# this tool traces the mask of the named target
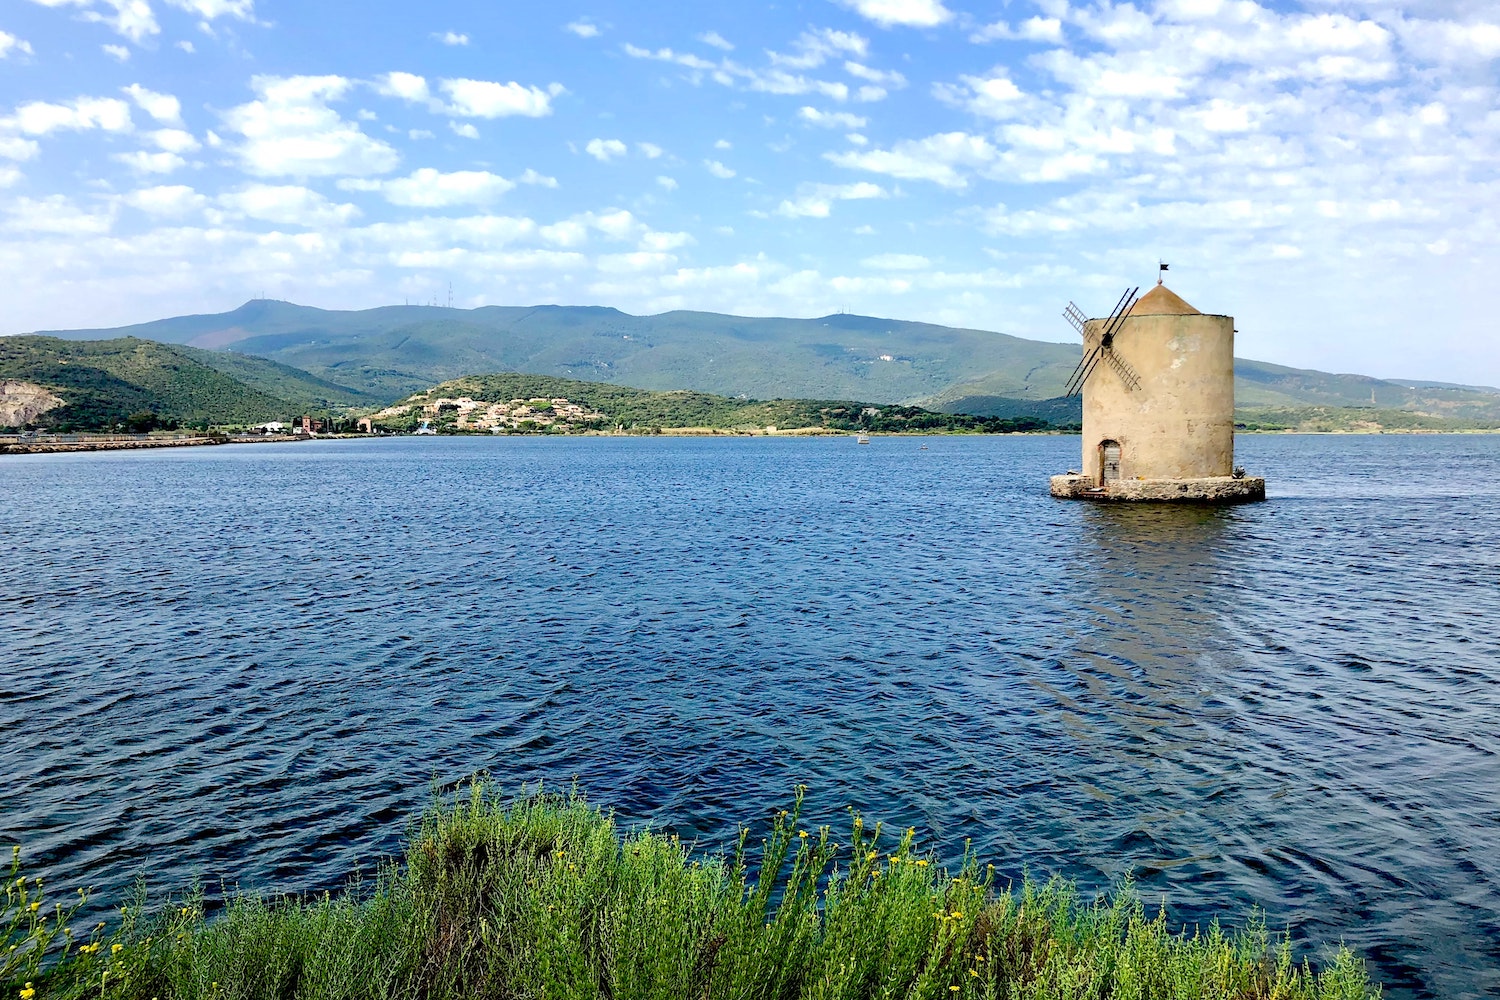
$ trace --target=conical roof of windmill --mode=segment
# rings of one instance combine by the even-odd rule
[[[1129,311],[1129,315],[1201,315],[1200,311],[1163,285],[1158,284],[1139,299]]]

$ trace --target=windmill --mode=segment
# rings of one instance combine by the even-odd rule
[[[1128,389],[1134,391],[1140,388],[1139,375],[1114,351],[1114,339],[1136,301],[1139,286],[1126,291],[1100,327],[1101,332],[1097,343],[1087,350],[1067,383],[1064,395],[1071,396],[1080,393],[1084,385],[1101,362],[1113,370]],[[1086,315],[1071,301],[1063,315],[1084,339],[1085,349],[1089,346],[1090,340]]]

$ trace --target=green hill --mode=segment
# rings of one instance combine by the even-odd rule
[[[41,386],[66,404],[38,415],[33,422],[39,426],[60,429],[101,429],[124,425],[140,430],[158,426],[252,423],[360,401],[359,394],[267,360],[125,338],[99,341],[80,341],[38,336],[0,338],[0,378]]]
[[[753,318],[685,311],[638,317],[607,307],[485,307],[467,310],[425,306],[393,306],[357,311],[324,310],[271,300],[254,300],[229,313],[180,317],[107,331],[74,331],[57,334],[74,340],[127,335],[204,349],[199,359],[274,395],[294,398],[293,388],[264,373],[260,381],[228,368],[226,358],[265,357],[298,370],[296,392],[320,394],[326,403],[337,404],[339,387],[352,394],[345,402],[387,402],[447,379],[482,371],[514,371],[660,390],[690,389],[728,397],[844,399],[920,406],[944,412],[1047,419],[1055,423],[1076,420],[1077,402],[1057,399],[1079,358],[1079,345],[1029,341],[999,333],[844,314],[811,319]],[[1236,359],[1236,395],[1242,419],[1264,411],[1327,410],[1398,411],[1457,426],[1487,426],[1500,421],[1500,389],[1321,372]]]
[[[741,431],[808,429],[849,432],[1002,432],[1046,429],[1047,422],[1035,419],[1002,419],[940,413],[910,406],[872,404],[847,400],[746,400],[687,390],[661,391],[634,389],[610,384],[519,373],[499,373],[456,378],[415,394],[375,414],[376,425],[393,430],[409,430],[426,420],[437,432],[490,431],[492,424],[504,431],[579,432],[593,430],[625,430],[639,432],[689,428]],[[569,415],[559,399],[582,410]],[[503,414],[485,405],[465,404],[501,404]],[[513,409],[503,406],[512,403],[523,404]]]

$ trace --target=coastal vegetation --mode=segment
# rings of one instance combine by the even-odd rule
[[[0,337],[0,380],[39,388],[62,402],[17,423],[59,431],[86,430],[144,431],[285,420],[298,413],[324,413],[365,401],[361,394],[269,360],[126,338],[102,341],[79,341],[45,337]]]
[[[768,428],[873,433],[1004,432],[1046,430],[1053,425],[1036,417],[1002,418],[940,413],[911,406],[875,405],[849,400],[739,399],[692,391],[649,391],[610,384],[517,373],[497,373],[452,379],[375,413],[375,426],[394,431],[411,430],[424,421],[440,433],[629,431],[650,433],[675,429],[762,431]],[[555,419],[553,409],[570,403],[570,420]]]
[[[0,916],[0,996],[25,1000],[81,997],[201,1000],[280,998],[604,998],[626,1000],[849,998],[1193,998],[1361,1000],[1376,996],[1361,961],[1340,946],[1317,968],[1295,960],[1289,939],[1269,933],[1259,914],[1233,932],[1219,926],[1174,930],[1164,909],[1151,912],[1128,881],[1109,896],[1088,900],[1062,879],[1005,887],[968,851],[956,871],[941,867],[917,848],[914,829],[893,835],[855,814],[845,836],[801,825],[801,794],[791,810],[776,813],[755,849],[747,830],[728,854],[702,854],[663,830],[624,831],[578,794],[530,793],[508,800],[482,779],[435,801],[410,832],[404,864],[388,864],[371,883],[353,882],[342,893],[277,897],[235,892],[212,917],[201,891],[152,908],[142,889],[111,923],[72,926],[87,899],[81,891],[67,906],[52,903],[41,880],[27,878],[14,860]]]

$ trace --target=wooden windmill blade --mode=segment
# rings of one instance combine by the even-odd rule
[[[1096,346],[1081,359],[1065,387],[1065,397],[1079,393],[1099,361],[1102,352],[1108,349],[1109,344],[1115,330],[1133,305],[1138,288],[1127,289],[1105,321],[1105,335]],[[1064,315],[1082,334],[1084,330],[1083,313],[1070,301],[1069,309],[1064,311]]]

